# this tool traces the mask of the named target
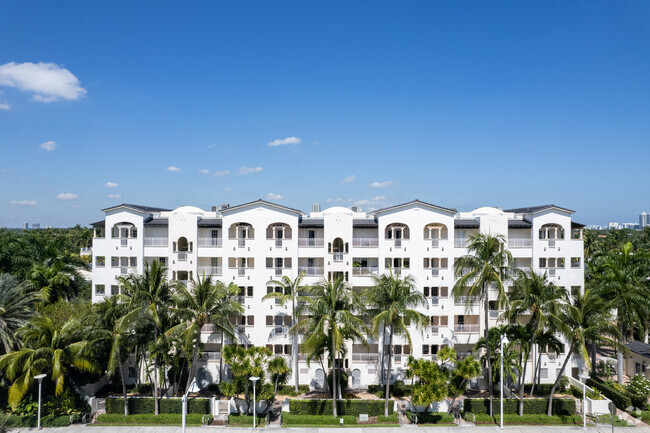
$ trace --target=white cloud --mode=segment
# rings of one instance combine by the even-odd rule
[[[369,185],[370,188],[384,188],[389,186],[393,184],[395,182],[393,181],[385,181],[383,182],[374,182]]]
[[[34,63],[28,62],[20,64],[13,62],[0,65],[0,86],[14,87],[24,91],[33,92],[32,100],[43,102],[53,102],[61,99],[72,100],[76,100],[84,96],[87,92],[80,84],[79,80],[67,69],[61,67],[53,63]]]
[[[106,188],[114,188],[120,186],[117,183],[108,181],[105,185]]]
[[[291,137],[287,137],[284,139],[276,139],[268,143],[268,146],[274,147],[283,145],[292,144],[300,144],[302,140],[299,138],[292,136]]]
[[[263,168],[258,166],[259,167],[241,167],[238,172],[238,174],[243,175],[251,173],[263,172]]]
[[[343,183],[350,183],[355,181],[356,179],[355,175],[354,174],[346,177],[340,182]]]
[[[215,172],[214,176],[225,176],[230,174],[231,172],[228,170],[222,170],[224,171],[219,171]]]
[[[54,151],[57,146],[56,142],[52,141],[48,141],[39,145],[39,148],[49,151]]]
[[[168,171],[173,172],[180,172],[181,170],[182,169],[174,166],[170,166],[166,168]]]
[[[60,200],[70,200],[77,199],[79,196],[77,194],[71,193],[59,193],[56,198]]]
[[[266,199],[269,200],[281,200],[283,197],[284,196],[272,193],[268,193],[266,196]]]
[[[215,144],[211,144],[209,145],[205,148],[210,149],[215,147]]]
[[[376,196],[370,199],[365,199],[356,201],[354,204],[358,206],[364,205],[365,206],[374,206],[383,204],[386,199],[386,196]]]
[[[109,194],[107,197],[111,199],[118,199],[122,198],[122,195],[120,194]]]
[[[330,203],[333,202],[339,202],[343,201],[343,198],[341,197],[339,197],[335,199],[331,198],[328,198],[326,201]]]
[[[24,206],[33,206],[37,205],[38,202],[33,200],[13,200],[9,203],[13,205]]]
[[[210,172],[209,170],[205,169],[200,169],[197,171],[201,174],[209,174]]]
[[[5,102],[0,102],[0,110],[9,110],[11,109],[11,105],[8,102],[4,101]]]
[[[228,187],[227,187],[222,190],[226,191],[232,191],[232,188]]]

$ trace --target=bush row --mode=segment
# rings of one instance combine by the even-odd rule
[[[521,416],[514,414],[504,414],[504,424],[514,425],[512,424],[525,425],[545,425],[582,424],[583,420],[581,416],[577,415],[558,415],[550,416],[539,414],[525,414]],[[500,415],[495,415],[494,419],[498,425],[500,422]]]
[[[23,427],[37,427],[37,417],[29,415],[25,416],[9,415],[7,423],[8,427],[16,428]],[[41,425],[44,427],[66,427],[70,425],[70,414],[57,417],[45,416],[41,418]]]
[[[150,414],[140,414],[127,416],[115,414],[101,414],[97,416],[97,424],[113,424],[136,425],[179,425],[182,423],[181,414],[162,413],[157,416]],[[199,414],[188,414],[186,417],[186,425],[201,425],[203,415]]]
[[[308,425],[339,425],[339,419],[344,418],[344,424],[357,424],[356,416],[350,415],[345,415],[334,417],[331,415],[311,415],[297,414],[282,412],[282,424],[285,426]]]
[[[650,421],[650,411],[645,411],[641,412],[641,420],[646,421]]]
[[[366,414],[373,416],[383,415],[384,411],[384,400],[349,400],[337,400],[337,413],[340,415],[346,415],[357,416],[360,414]],[[302,400],[294,399],[290,401],[290,413],[296,415],[327,415],[333,412],[332,400]],[[393,400],[389,400],[389,414],[393,414],[394,404]]]
[[[470,412],[474,414],[489,414],[489,399],[464,399],[464,408],[465,412]],[[571,399],[553,399],[553,415],[574,415],[576,411],[575,401]],[[548,399],[524,399],[524,414],[546,414],[548,406]],[[515,399],[504,399],[504,414],[518,414],[519,406],[519,400]],[[498,399],[494,399],[494,407],[496,408],[498,404]]]
[[[397,381],[390,385],[390,397],[402,397],[411,394],[411,385],[407,385],[402,381]],[[369,385],[367,391],[370,393],[380,397],[385,397],[385,385],[371,384],[373,385]]]
[[[611,385],[598,379],[589,378],[586,382],[587,386],[597,389],[600,391],[615,404],[616,407],[622,410],[626,410],[630,406],[632,405],[632,401],[630,397],[623,391],[617,389]]]
[[[280,395],[291,396],[295,396],[306,393],[310,391],[309,385],[299,385],[298,388],[299,391],[296,393],[294,385],[281,385],[279,388],[279,393]]]
[[[430,413],[417,413],[409,412],[409,416],[413,415],[417,416],[417,425],[430,424],[453,424],[453,415],[444,413],[428,412]]]
[[[153,414],[154,410],[154,398],[128,398],[129,415],[146,414]],[[162,414],[182,414],[182,403],[181,399],[166,399],[159,399],[159,412]],[[206,398],[195,398],[193,399],[188,399],[188,413],[193,414],[210,414],[210,400]],[[106,398],[106,414],[124,414],[124,398]]]
[[[229,425],[248,426],[253,426],[254,418],[252,415],[240,415],[234,414],[236,415],[229,415],[229,422],[228,420]],[[257,416],[256,419],[257,426],[259,426],[266,421],[264,417]]]

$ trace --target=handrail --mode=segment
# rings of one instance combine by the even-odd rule
[[[410,413],[409,415],[408,413],[408,418],[411,423],[417,425],[418,419],[417,415],[414,413]]]
[[[207,414],[204,414],[202,417],[202,426],[207,426],[211,424],[212,419],[211,415]]]
[[[470,412],[466,412],[465,415],[465,421],[472,424],[475,424],[475,416],[474,414]]]

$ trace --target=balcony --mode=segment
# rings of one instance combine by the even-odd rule
[[[374,248],[378,247],[378,238],[353,238],[353,247],[364,248]]]
[[[239,238],[238,241],[238,247],[240,248],[244,248],[246,245],[246,239],[244,238]]]
[[[440,246],[440,242],[443,241],[447,241],[447,238],[432,238],[431,240],[431,244],[432,248],[437,248]]]
[[[431,328],[431,332],[432,334],[436,334],[436,336],[439,332],[439,326],[437,325],[432,325]]]
[[[497,310],[489,310],[489,319],[498,319],[500,314],[501,313]]]
[[[238,276],[245,276],[245,272],[246,268],[242,266],[241,266],[239,267],[238,268]]]
[[[342,262],[343,260],[343,252],[334,252],[333,255],[333,261],[336,262]]]
[[[120,239],[121,241],[121,246],[125,247],[126,246],[128,245],[128,238],[122,238]]]
[[[164,247],[168,246],[168,238],[166,237],[145,237],[144,240],[144,246],[147,247]]]
[[[199,275],[210,275],[221,276],[222,274],[222,267],[220,266],[200,266],[199,265],[198,270]]]
[[[532,239],[530,238],[509,238],[507,244],[509,249],[524,248],[531,248],[532,246]]]
[[[352,275],[355,276],[378,276],[379,274],[379,270],[377,266],[373,266],[375,267],[353,267],[352,270]]]
[[[431,275],[435,277],[438,277],[440,273],[440,268],[431,268]]]
[[[433,296],[432,298],[431,296],[431,305],[434,306],[439,304],[439,299],[441,299],[437,296]]]
[[[322,267],[315,267],[311,266],[313,267],[299,267],[298,269],[299,273],[303,272],[305,276],[321,276],[325,273],[324,272]]]
[[[243,334],[247,333],[246,332],[246,328],[245,325],[236,325],[235,328],[236,333]]]
[[[395,239],[394,242],[394,248],[398,249],[401,248],[402,248],[402,239]]]
[[[323,247],[324,245],[324,238],[299,238],[298,241],[298,246],[301,247]]]
[[[198,239],[198,246],[201,247],[206,247],[210,248],[221,247],[222,245],[222,238],[200,237]]]
[[[459,248],[463,248],[467,247],[469,240],[469,238],[454,238],[454,247]]]
[[[268,337],[269,339],[273,339],[275,337],[279,337],[285,335],[289,332],[290,328],[289,326],[275,325],[273,329],[270,332]]]
[[[177,252],[177,260],[180,261],[187,261],[188,253],[185,251],[181,251],[183,252]]]
[[[212,362],[219,361],[221,358],[221,353],[219,352],[206,352],[208,351],[204,352],[201,358],[202,361],[207,362]]]
[[[455,324],[454,327],[454,332],[457,333],[478,333],[479,331],[479,324]]]
[[[352,361],[355,362],[378,362],[379,358],[379,354],[377,353],[353,353],[352,356]]]
[[[455,305],[463,305],[461,306],[468,305],[476,305],[480,299],[476,296],[459,296],[455,301]]]
[[[275,267],[275,276],[282,276],[283,272],[283,268],[281,267]]]
[[[547,271],[548,277],[555,277],[556,273],[556,268],[547,268]]]

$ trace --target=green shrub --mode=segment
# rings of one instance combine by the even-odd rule
[[[296,414],[283,412],[282,417],[282,424],[285,426],[308,425],[339,425],[340,421],[340,417],[344,419],[344,424],[357,425],[356,416],[350,415],[345,415],[334,417],[331,415],[316,415]]]
[[[349,400],[337,400],[337,413],[340,415],[350,415],[357,416],[360,414],[367,414],[370,416],[384,415],[384,400]],[[290,401],[290,413],[297,415],[325,415],[332,414],[332,400],[310,400],[294,399]],[[389,414],[393,414],[394,405],[393,400],[389,400]]]
[[[9,415],[7,421],[7,427],[15,428],[26,427],[37,427],[37,416],[26,415],[22,416],[18,415]],[[45,416],[41,418],[41,423],[43,427],[66,427],[70,425],[70,415],[64,415],[60,416]]]
[[[642,411],[640,417],[642,421],[650,421],[650,411]]]
[[[638,374],[631,379],[630,383],[626,386],[626,390],[631,399],[633,406],[642,409],[642,410],[646,408],[650,394],[650,381],[643,376]]]
[[[399,414],[395,412],[387,417],[380,415],[378,416],[377,421],[379,423],[399,423]]]
[[[229,422],[228,420],[229,425],[234,425],[253,426],[253,415],[238,415],[229,415]],[[262,422],[264,422],[265,418],[257,416],[256,419],[257,426],[260,426]]]
[[[464,399],[464,411],[476,414],[489,414],[489,399]],[[553,399],[553,415],[574,415],[576,411],[575,401],[571,399]],[[548,399],[524,399],[524,414],[546,414],[548,406]],[[504,414],[518,414],[519,400],[515,399],[504,399]],[[495,410],[499,402],[495,399]]]
[[[304,394],[310,391],[309,386],[310,385],[299,385],[298,388],[298,392],[295,391],[295,386],[293,385],[281,385],[279,388],[279,392],[277,392],[281,395],[290,396],[294,397],[301,394]]]
[[[407,385],[402,381],[397,381],[393,384],[391,384],[390,391],[390,397],[402,397],[411,395],[412,389],[411,385]],[[369,385],[367,391],[372,394],[382,398],[385,397],[385,386],[373,384],[374,385]]]
[[[575,424],[582,424],[582,417],[578,415],[559,415],[549,416],[541,414],[525,414],[522,416],[515,414],[504,414],[504,424],[513,425],[552,425]],[[500,415],[498,414],[494,416],[496,424],[500,424]]]
[[[629,395],[627,395],[625,391],[618,390],[613,384],[596,379],[589,378],[586,382],[587,386],[597,389],[601,392],[614,403],[617,408],[624,410],[632,405],[632,401]]]
[[[537,385],[534,391],[534,395],[538,397],[547,396],[549,396],[552,388],[553,384],[540,384],[538,385]],[[529,393],[531,389],[532,385],[533,384],[525,384],[524,387],[526,393]]]
[[[162,413],[157,416],[150,414],[140,414],[127,416],[115,414],[103,414],[97,416],[97,424],[113,424],[136,425],[180,425],[182,421],[182,414],[162,414]],[[188,414],[186,417],[186,423],[189,425],[201,425],[203,415],[199,414]]]
[[[494,424],[495,422],[495,418],[487,414],[475,414],[475,424],[479,425],[490,424]]]
[[[135,415],[140,414],[153,414],[154,410],[154,402],[153,398],[148,398],[128,398],[129,408],[129,414]],[[159,413],[182,414],[182,400],[177,398],[171,399],[166,398],[164,399],[159,399]],[[210,413],[210,406],[209,399],[205,398],[188,399],[188,413],[201,414],[206,414]],[[123,398],[106,398],[106,414],[124,414],[124,403]]]
[[[426,413],[418,412],[420,413],[415,413],[408,411],[409,416],[413,414],[417,416],[417,425],[432,424],[453,424],[453,415],[444,413],[432,412]]]

